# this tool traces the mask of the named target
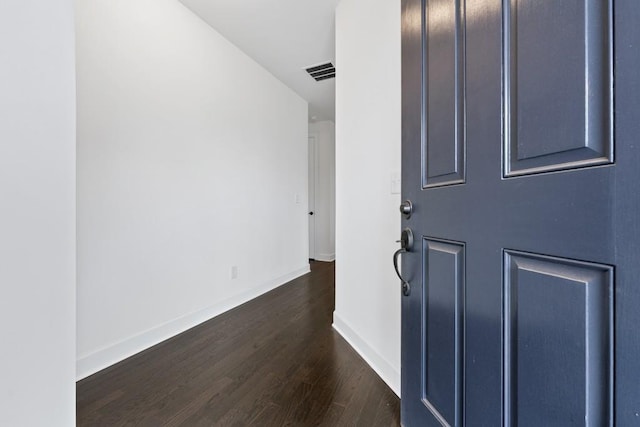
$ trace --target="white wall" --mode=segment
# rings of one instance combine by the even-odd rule
[[[0,2],[0,311],[0,426],[73,426],[75,421],[75,105],[74,38],[73,7],[71,0],[22,0]]]
[[[316,236],[315,243],[315,259],[321,261],[335,261],[335,124],[331,121],[309,122],[309,134],[316,137],[316,175],[315,198],[315,208],[314,212]]]
[[[391,194],[391,174],[399,172],[401,148],[400,59],[400,0],[342,0],[337,9],[336,62],[338,71],[336,85],[336,195],[337,217],[336,240],[336,307],[334,315],[334,326],[360,353],[392,388],[398,395],[400,390],[400,285],[392,267],[392,255],[396,248],[400,232],[399,194]]]
[[[308,271],[307,168],[307,103],[175,0],[77,0],[78,141],[78,378],[85,376],[216,315]],[[238,266],[238,279],[231,280],[231,266]]]

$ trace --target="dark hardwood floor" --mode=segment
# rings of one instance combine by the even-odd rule
[[[260,297],[77,383],[77,426],[245,426],[249,425],[266,426],[399,426],[399,399],[361,358],[331,327],[334,304],[334,264],[313,262],[312,272]]]

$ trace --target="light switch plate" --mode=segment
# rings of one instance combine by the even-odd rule
[[[401,173],[396,171],[391,173],[391,179],[390,184],[391,194],[401,194]]]

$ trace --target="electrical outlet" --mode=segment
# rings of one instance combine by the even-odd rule
[[[231,268],[230,275],[231,279],[237,279],[239,274],[239,271],[238,266],[232,266]]]

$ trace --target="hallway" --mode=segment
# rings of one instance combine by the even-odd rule
[[[398,426],[400,414],[399,399],[361,358],[331,327],[334,304],[334,263],[311,262],[311,272],[243,305],[77,383],[77,426],[110,426],[129,425],[152,426],[243,426],[248,425],[271,426],[345,425],[372,426]]]

